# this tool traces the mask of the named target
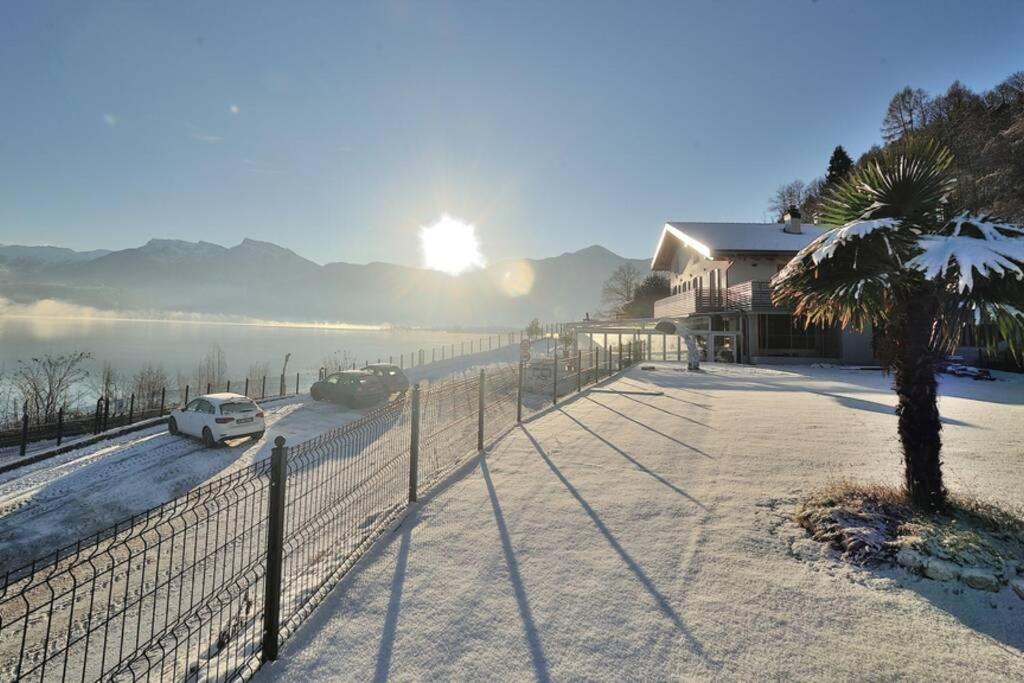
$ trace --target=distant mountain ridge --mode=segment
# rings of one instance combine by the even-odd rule
[[[645,272],[649,267],[647,260],[624,258],[598,245],[548,258],[506,260],[457,277],[430,270],[380,262],[366,264],[330,263],[321,266],[275,243],[246,239],[234,246],[169,239],[153,239],[137,248],[80,252],[59,247],[0,246],[0,296],[23,304],[50,298],[112,311],[180,312],[300,321],[312,320],[442,326],[523,325],[534,317],[549,320],[576,319],[598,311],[602,282],[619,266],[628,262]]]

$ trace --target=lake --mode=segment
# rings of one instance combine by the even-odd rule
[[[225,353],[230,379],[243,379],[252,365],[269,365],[271,375],[279,376],[286,352],[292,354],[288,365],[289,383],[294,382],[295,372],[300,373],[303,385],[308,387],[326,358],[332,356],[361,367],[365,361],[387,360],[392,355],[396,364],[403,353],[408,366],[410,353],[424,348],[427,362],[431,359],[431,349],[455,345],[457,354],[463,345],[468,354],[471,342],[476,350],[482,338],[487,348],[487,334],[476,332],[386,329],[367,329],[318,326],[300,326],[143,320],[33,318],[0,317],[0,365],[7,380],[20,361],[41,355],[85,351],[91,353],[90,373],[97,373],[106,360],[122,375],[131,376],[147,364],[161,365],[172,380],[179,371],[188,376],[215,344]],[[494,344],[508,341],[508,332],[493,332]]]

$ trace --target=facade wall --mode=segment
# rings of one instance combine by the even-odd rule
[[[730,287],[747,281],[767,281],[778,272],[781,267],[788,263],[789,259],[785,256],[767,255],[769,256],[735,256],[729,263],[726,275],[726,286]]]

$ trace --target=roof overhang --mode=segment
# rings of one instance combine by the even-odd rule
[[[681,244],[692,249],[705,258],[712,258],[712,251],[708,246],[689,236],[667,222],[663,228],[650,268],[655,271],[671,270],[672,258],[676,247]]]

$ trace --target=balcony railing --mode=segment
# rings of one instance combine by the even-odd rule
[[[767,281],[747,281],[725,289],[693,290],[661,299],[654,303],[654,317],[670,317],[693,314],[735,311],[760,312],[783,312],[789,309],[772,306],[770,286]]]

